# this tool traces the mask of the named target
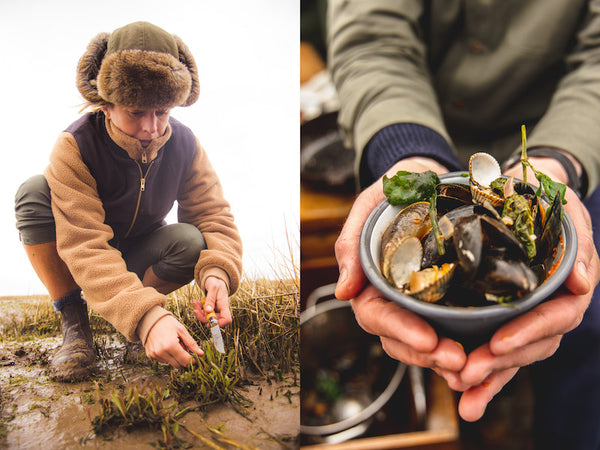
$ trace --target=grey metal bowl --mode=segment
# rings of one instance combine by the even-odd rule
[[[423,302],[401,292],[386,281],[380,270],[380,249],[382,236],[388,225],[402,208],[402,206],[391,206],[386,198],[370,214],[362,230],[359,247],[360,258],[364,272],[369,280],[386,298],[395,302],[423,318],[441,335],[457,340],[470,349],[488,340],[501,325],[531,309],[551,296],[562,284],[570,272],[574,263],[577,251],[577,238],[575,228],[572,221],[566,212],[563,216],[561,227],[564,250],[560,263],[554,273],[535,290],[508,305],[496,305],[477,307],[453,307]],[[468,178],[460,171],[439,176],[443,182],[468,184]]]

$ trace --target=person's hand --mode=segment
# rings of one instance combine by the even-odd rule
[[[359,258],[358,249],[361,230],[370,212],[384,198],[381,179],[359,194],[356,200],[335,245],[335,252],[340,274],[336,289],[336,297],[341,300],[350,300],[358,323],[367,332],[380,336],[383,347],[387,354],[410,365],[432,368],[443,376],[449,376],[453,381],[466,362],[466,355],[460,344],[447,338],[439,337],[428,323],[416,315],[402,308],[397,304],[384,299],[383,295],[372,285],[365,286],[366,280]],[[427,158],[415,157],[400,161],[387,172],[388,176],[394,175],[399,170],[418,172],[432,170],[439,174],[447,172],[446,168],[435,161]]]
[[[197,318],[203,323],[207,323],[206,313],[215,312],[219,326],[222,327],[232,323],[232,318],[229,306],[229,295],[226,283],[218,277],[209,276],[205,282],[206,295],[204,305],[199,301],[193,301],[194,312]]]
[[[381,178],[359,194],[354,203],[335,244],[335,255],[339,268],[340,274],[335,293],[337,298],[341,300],[349,300],[357,296],[366,283],[366,278],[359,260],[359,239],[363,226],[372,210],[385,198]],[[411,157],[398,162],[387,171],[386,175],[390,177],[394,175],[400,170],[415,172],[424,172],[430,169],[438,174],[449,172],[444,166],[429,158],[421,157]]]
[[[574,192],[568,188],[565,209],[575,224],[578,243],[576,260],[573,269],[564,283],[565,290],[561,290],[551,299],[506,324],[495,333],[489,342],[470,353],[465,366],[458,376],[446,372],[445,377],[450,387],[456,390],[464,391],[459,403],[459,414],[466,420],[472,421],[477,420],[482,416],[488,403],[516,373],[520,367],[545,359],[555,353],[564,334],[578,326],[589,304],[594,289],[600,278],[600,265],[594,244],[590,217],[586,209]],[[536,169],[543,172],[555,180],[565,182],[566,174],[556,162],[547,158],[529,158]],[[519,178],[523,178],[520,164],[508,170],[505,174]],[[531,171],[526,179],[532,184],[537,181]]]
[[[188,367],[191,357],[188,350],[193,352],[200,356],[204,354],[182,323],[181,323],[171,315],[167,315],[158,320],[149,332],[144,346],[146,354],[150,359],[163,363],[168,364],[175,368]]]

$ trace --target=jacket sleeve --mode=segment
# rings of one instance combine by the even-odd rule
[[[227,284],[230,296],[236,291],[240,283],[242,268],[242,245],[230,206],[223,196],[223,190],[217,175],[212,166],[205,151],[197,140],[197,150],[183,188],[178,199],[178,221],[195,225],[202,233],[208,249],[202,251],[195,269],[195,280],[203,291],[207,276],[216,276],[221,279]]]
[[[596,0],[588,2],[588,9],[576,38],[576,42],[572,50],[565,58],[567,73],[562,79],[553,95],[549,108],[533,130],[528,135],[528,147],[553,147],[566,150],[577,158],[585,169],[588,180],[588,193],[600,184],[600,1]]]
[[[412,123],[429,128],[451,143],[442,119],[442,115],[427,66],[426,49],[420,35],[419,23],[423,10],[422,2],[417,0],[396,1],[380,0],[331,0],[329,10],[329,48],[328,63],[340,100],[339,122],[346,145],[355,149],[360,162],[361,153],[373,136],[380,130],[390,125],[400,123]]]
[[[95,181],[84,163],[74,138],[68,133],[62,133],[58,139],[50,157],[50,163],[45,172],[51,190],[53,215],[56,223],[57,247],[60,256],[65,262],[78,285],[82,288],[86,300],[94,310],[109,322],[130,341],[145,340],[147,333],[154,323],[169,313],[163,307],[167,298],[152,288],[144,287],[136,274],[128,271],[119,251],[108,244],[113,235],[112,229],[104,223],[104,210],[98,194]],[[138,326],[145,317],[144,336],[138,336]]]

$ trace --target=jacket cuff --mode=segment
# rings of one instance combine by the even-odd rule
[[[213,276],[218,278],[224,281],[227,287],[229,295],[231,295],[230,281],[229,277],[226,272],[222,269],[218,267],[211,267],[202,272],[202,280],[197,280],[197,284],[198,284],[202,292],[204,293],[206,292],[205,285],[206,280],[209,276]]]
[[[152,328],[159,320],[168,315],[172,315],[170,312],[158,305],[156,305],[147,311],[139,322],[137,327],[136,332],[142,344],[145,345],[148,335]]]
[[[362,184],[371,177],[371,183],[380,177],[393,165],[400,160],[412,156],[420,156],[432,158],[447,167],[451,171],[463,169],[459,161],[448,142],[438,133],[427,127],[412,123],[400,123],[387,126],[376,133],[366,146],[361,165],[361,176]]]

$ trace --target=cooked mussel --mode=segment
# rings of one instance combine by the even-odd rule
[[[412,271],[419,270],[421,266],[422,250],[420,239],[431,229],[431,223],[429,219],[429,202],[418,202],[410,205],[400,211],[384,233],[382,237],[381,265],[383,275],[390,283],[399,288],[403,286],[408,280]]]

